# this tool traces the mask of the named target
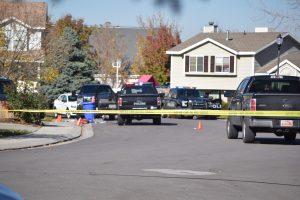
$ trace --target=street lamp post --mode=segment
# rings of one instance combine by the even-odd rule
[[[118,72],[119,74],[118,70],[119,72],[119,68],[121,65],[121,60],[117,59],[113,61],[112,65],[115,69],[116,67],[116,85],[115,87],[117,90],[119,82],[119,77]]]
[[[281,46],[283,42],[283,38],[282,38],[281,34],[279,34],[276,39],[276,41],[278,49],[278,56],[277,60],[278,58],[277,66],[277,70],[276,75],[279,76],[279,70],[280,56],[280,52]]]

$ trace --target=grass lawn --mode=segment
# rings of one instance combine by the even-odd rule
[[[31,132],[29,131],[24,130],[20,130],[4,129],[0,129],[0,138],[12,136],[17,136],[27,134]]]

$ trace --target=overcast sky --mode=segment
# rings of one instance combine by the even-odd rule
[[[270,10],[280,11],[284,14],[289,12],[289,8],[285,0],[182,0],[181,12],[174,12],[168,4],[160,6],[156,5],[154,0],[61,0],[53,4],[53,0],[45,0],[48,4],[48,13],[54,21],[63,16],[69,14],[76,18],[83,18],[87,25],[103,24],[106,22],[110,22],[114,25],[135,27],[138,26],[137,17],[140,16],[145,19],[160,11],[167,20],[176,22],[181,31],[181,36],[183,41],[197,34],[202,31],[202,27],[210,21],[217,23],[222,30],[254,32],[255,27],[276,27],[277,23],[272,23],[271,18],[266,18],[260,9],[264,6]],[[277,31],[286,31],[290,32],[299,39],[299,33],[287,28],[286,23],[281,26],[276,28]]]

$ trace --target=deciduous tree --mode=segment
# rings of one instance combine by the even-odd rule
[[[153,75],[160,84],[166,84],[169,82],[170,64],[170,59],[166,52],[170,48],[175,46],[181,42],[180,38],[180,34],[177,26],[173,23],[166,22],[161,15],[155,15],[148,19],[147,25],[140,17],[140,24],[146,29],[147,33],[147,37],[139,36],[137,44],[138,48],[138,52],[135,58],[134,63],[132,67],[132,72],[135,74],[149,74]]]
[[[122,35],[119,35],[118,28],[114,27],[109,24],[107,24],[99,27],[95,27],[90,39],[93,47],[94,58],[97,63],[97,71],[100,76],[103,83],[111,83],[117,87],[119,87],[119,83],[116,83],[116,69],[112,65],[113,61],[117,60],[121,60],[121,65],[119,69],[119,76],[122,83],[128,75],[128,69],[127,71],[128,64],[128,60],[125,55],[126,51],[125,52],[126,47],[122,39]]]

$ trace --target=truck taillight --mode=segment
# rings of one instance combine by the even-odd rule
[[[122,106],[123,101],[121,97],[119,97],[118,100],[118,106]]]
[[[159,97],[157,97],[157,106],[160,107],[161,105],[161,98]]]
[[[256,111],[256,99],[251,99],[250,102],[250,110],[252,111]]]

